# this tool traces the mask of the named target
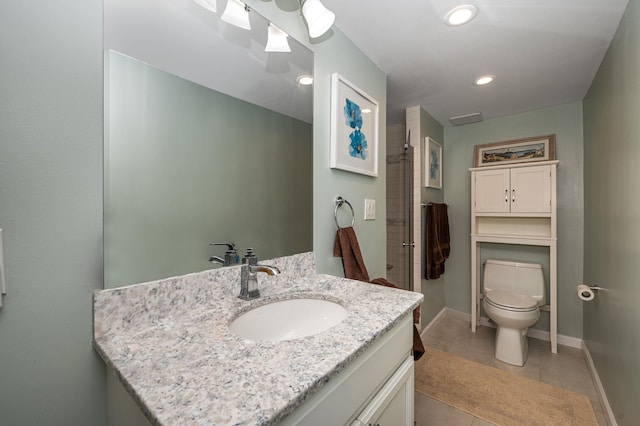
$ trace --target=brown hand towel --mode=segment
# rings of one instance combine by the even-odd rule
[[[344,273],[346,278],[362,281],[394,288],[400,288],[384,278],[377,278],[371,281],[369,280],[369,276],[361,253],[357,237],[352,226],[351,227],[339,228],[336,234],[336,238],[334,244],[334,257],[342,257]],[[413,313],[414,326],[413,335],[413,348],[414,360],[418,360],[423,355],[425,351],[419,332],[416,325],[419,321],[420,315],[420,307],[418,306]]]
[[[447,204],[433,203],[427,206],[425,233],[425,277],[427,280],[436,279],[445,272],[445,268],[444,264],[450,253],[450,239],[448,217]]]
[[[338,228],[334,245],[334,257],[342,257],[345,276],[347,278],[367,282],[369,282],[369,276],[362,256],[357,238],[353,227]]]

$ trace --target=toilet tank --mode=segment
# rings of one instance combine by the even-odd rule
[[[546,304],[546,295],[542,268],[540,264],[513,262],[487,259],[485,265],[483,279],[483,284],[485,292],[493,290],[500,290],[529,295],[537,301],[539,306]]]

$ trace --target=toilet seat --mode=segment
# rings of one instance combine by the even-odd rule
[[[484,299],[486,303],[496,308],[514,312],[530,312],[538,309],[538,305],[536,300],[530,296],[523,294],[516,293],[500,290],[493,290],[486,293]]]

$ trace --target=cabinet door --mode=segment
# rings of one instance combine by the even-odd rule
[[[360,414],[351,426],[413,426],[414,420],[414,361],[412,356],[409,356],[368,405]]]
[[[511,201],[511,213],[543,213],[551,211],[551,166],[539,166],[537,167],[529,167],[515,168],[511,169],[511,192],[509,197]]]
[[[508,213],[510,210],[510,181],[509,169],[497,169],[495,170],[485,170],[475,172],[475,211],[481,213]]]

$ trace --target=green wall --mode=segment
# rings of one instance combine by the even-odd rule
[[[369,275],[373,277],[386,277],[386,102],[386,75],[342,33],[334,27],[327,34],[310,42],[297,5],[286,9],[285,2],[252,2],[253,8],[314,51],[314,145],[313,196],[314,210],[313,243],[319,272],[343,276],[341,259],[332,256],[336,229],[334,218],[335,197],[340,195],[350,201],[355,211],[356,219],[355,228]],[[336,72],[379,102],[379,178],[372,177],[330,168],[330,112],[331,74]],[[376,200],[376,220],[364,222],[364,198]]]
[[[640,256],[640,170],[638,164],[640,150],[640,0],[630,0],[618,30],[584,102],[585,144],[585,218],[584,279],[586,283],[603,287],[610,291],[599,292],[593,302],[584,305],[584,336],[617,421],[621,425],[636,425],[640,416],[640,372],[637,364],[640,359],[640,308],[639,262]]]
[[[445,202],[449,205],[449,215],[452,244],[451,255],[446,265],[445,290],[447,307],[470,313],[470,174],[468,169],[473,166],[473,155],[474,145],[556,133],[556,151],[559,162],[557,188],[558,210],[558,334],[582,338],[582,303],[575,295],[575,285],[582,283],[583,253],[583,152],[582,103],[572,103],[462,126],[445,128],[444,167]],[[542,263],[548,277],[548,254],[535,247],[527,248],[496,245],[487,247],[487,252],[496,258],[536,262]],[[548,331],[548,314],[544,313],[536,327]]]
[[[0,1],[0,51],[3,55],[0,70],[0,225],[5,231],[5,255],[8,293],[0,310],[0,423],[7,425],[105,425],[105,365],[91,347],[92,329],[91,292],[102,287],[102,107],[103,103],[102,0],[72,0],[27,2],[16,0]]]
[[[118,53],[108,52],[105,129],[105,287],[113,287],[200,271],[217,267],[207,260],[212,255],[223,256],[225,247],[209,247],[210,242],[235,242],[241,257],[249,246],[253,248],[260,259],[269,259],[312,250],[312,125],[229,96],[175,76]]]
[[[428,280],[424,279],[425,274],[424,270],[425,266],[424,260],[425,256],[422,256],[421,273],[421,291],[425,298],[421,306],[421,323],[422,327],[426,327],[429,323],[445,306],[445,278],[451,266],[447,260],[445,263],[445,274],[435,280]],[[422,106],[420,109],[420,119],[421,155],[424,155],[424,149],[428,149],[424,146],[426,136],[432,138],[443,146],[443,154],[446,149],[444,137],[444,129],[441,124],[430,115]],[[421,202],[425,203],[430,202],[442,203],[445,202],[446,181],[443,174],[442,189],[427,188],[421,185]],[[421,240],[423,244],[422,252],[424,253],[424,236],[426,221],[425,208],[421,208],[421,221],[422,227],[420,235],[422,236]],[[421,171],[423,177],[424,175],[424,168],[427,166],[421,158]],[[445,165],[442,163],[442,170],[445,171]]]

